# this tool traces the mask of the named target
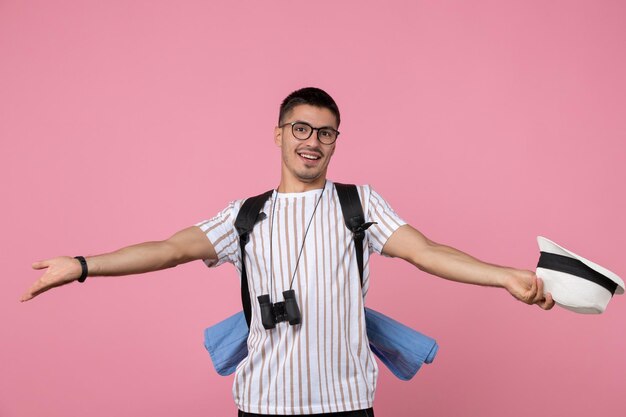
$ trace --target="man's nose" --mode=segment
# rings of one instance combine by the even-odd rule
[[[317,128],[310,128],[312,129],[311,134],[308,139],[307,138],[304,142],[311,145],[311,146],[316,147],[320,146],[321,142],[319,141],[318,136],[319,129]]]

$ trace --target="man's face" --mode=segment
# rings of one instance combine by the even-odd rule
[[[335,149],[336,142],[330,145],[324,144],[319,141],[317,135],[318,131],[314,130],[309,138],[305,140],[300,140],[294,137],[290,123],[295,122],[304,122],[315,128],[329,127],[337,129],[337,122],[335,117],[329,109],[303,104],[293,108],[282,121],[283,127],[275,128],[275,143],[281,147],[282,157],[282,180],[290,183],[294,180],[301,183],[311,184],[325,180],[328,165]]]

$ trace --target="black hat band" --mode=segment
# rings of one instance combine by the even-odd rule
[[[561,255],[545,252],[542,251],[540,257],[537,267],[552,270],[569,274],[588,280],[597,284],[608,290],[613,296],[617,288],[618,284],[577,259]]]

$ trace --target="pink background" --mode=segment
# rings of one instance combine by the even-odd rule
[[[30,262],[58,255],[97,254],[145,240],[158,240],[216,213],[229,202],[278,185],[280,155],[271,138],[281,98],[297,88],[314,84],[332,93],[342,109],[342,133],[330,172],[332,180],[372,184],[406,220],[434,239],[457,247],[490,262],[533,269],[538,257],[535,237],[540,233],[625,276],[626,99],[626,7],[622,1],[413,2],[318,1],[314,2],[18,1],[0,1],[0,176],[3,189],[0,309],[0,416],[235,416],[230,379],[216,375],[201,342],[203,328],[239,310],[238,279],[231,265],[210,271],[198,262],[141,277],[96,279],[55,290],[23,305],[17,298],[40,274],[30,269]],[[373,262],[373,287],[367,303],[435,337],[442,347],[434,364],[423,368],[412,382],[399,382],[382,366],[375,406],[377,416],[419,415],[432,416],[623,415],[622,396],[626,372],[625,298],[617,296],[603,316],[582,316],[557,308],[548,313],[515,301],[503,291],[455,284],[427,275],[398,260],[377,258]]]

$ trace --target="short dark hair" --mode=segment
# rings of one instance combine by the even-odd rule
[[[337,127],[340,125],[340,113],[337,105],[331,96],[321,89],[313,87],[307,87],[295,91],[288,95],[283,101],[280,107],[279,116],[279,125],[283,122],[284,117],[296,106],[304,104],[327,109],[336,117]]]

